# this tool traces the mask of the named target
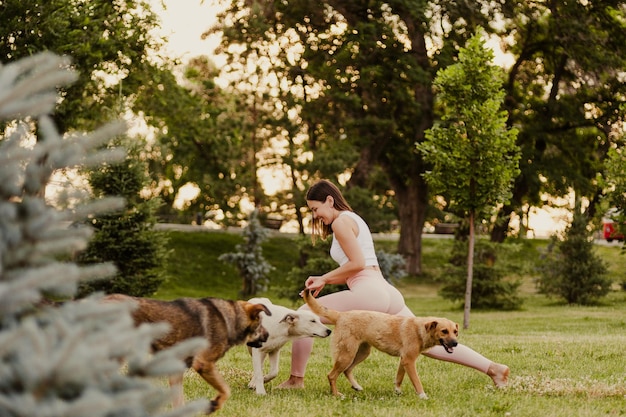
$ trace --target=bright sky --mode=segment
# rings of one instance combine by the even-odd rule
[[[216,9],[211,0],[169,0],[150,0],[154,12],[160,16],[162,21],[161,34],[168,38],[168,49],[172,56],[179,57],[184,61],[199,55],[211,55],[216,45],[216,39],[201,40],[201,35],[216,22]]]

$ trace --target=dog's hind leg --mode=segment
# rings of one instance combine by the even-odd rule
[[[264,376],[264,382],[268,382],[275,378],[278,375],[279,367],[280,350],[278,349],[269,353],[269,362],[270,366],[268,374]]]
[[[207,413],[208,414],[220,410],[231,394],[230,389],[226,382],[216,369],[216,365],[214,361],[204,361],[195,357],[193,365],[194,370],[210,385],[217,391],[217,395],[211,400]]]
[[[371,345],[364,343],[360,345],[358,350],[351,365],[343,373],[350,382],[353,389],[357,391],[361,391],[364,389],[358,383],[355,378],[353,374],[353,370],[357,365],[365,360],[370,354],[371,350]]]
[[[358,351],[358,348],[352,349],[348,343],[344,345],[335,347],[334,352],[334,362],[333,367],[329,373],[328,378],[332,394],[335,396],[344,396],[337,389],[336,383],[339,375],[345,371],[351,366]]]

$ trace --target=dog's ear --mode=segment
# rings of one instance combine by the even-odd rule
[[[294,315],[292,314],[288,314],[280,320],[280,323],[286,322],[287,324],[292,325],[297,319],[298,318]]]
[[[246,307],[246,311],[251,318],[256,318],[262,312],[263,312],[268,316],[272,316],[271,311],[263,304],[259,304],[261,303],[256,304],[248,303]]]
[[[427,332],[431,332],[435,331],[438,325],[438,322],[435,320],[428,322],[425,325],[426,330]]]

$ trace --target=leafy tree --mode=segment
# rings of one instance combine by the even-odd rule
[[[148,179],[145,163],[139,158],[140,142],[134,142],[128,139],[116,142],[125,143],[129,153],[122,163],[105,165],[100,168],[87,173],[92,191],[97,198],[109,196],[120,196],[125,198],[126,206],[122,212],[102,214],[89,219],[89,224],[97,231],[85,251],[81,252],[77,260],[79,264],[88,264],[111,262],[116,265],[118,272],[114,277],[106,280],[81,284],[79,291],[81,297],[96,291],[108,293],[120,293],[136,296],[148,296],[154,294],[165,278],[163,268],[167,258],[165,234],[154,229],[157,220],[155,214],[160,201],[153,198],[146,199],[142,194]]]
[[[117,118],[111,110],[118,109],[120,98],[130,98],[137,88],[150,79],[158,67],[158,54],[162,42],[150,33],[158,24],[157,18],[144,0],[52,0],[48,1],[28,0],[8,0],[0,3],[0,14],[2,21],[0,28],[0,55],[6,63],[42,51],[49,51],[72,58],[72,67],[77,71],[78,79],[73,85],[63,87],[63,98],[56,109],[53,117],[60,130],[89,129],[109,119]],[[133,102],[129,99],[127,107],[132,109]]]
[[[422,32],[415,23],[422,17],[425,23],[427,4],[393,5],[393,12],[401,15],[399,20],[393,19],[388,5],[381,3],[371,5],[360,2],[332,1],[314,4],[307,1],[294,1],[287,3],[266,2],[232,3],[223,16],[224,46],[241,45],[243,50],[252,43],[270,46],[288,44],[297,46],[270,62],[288,75],[287,80],[294,80],[295,110],[306,137],[305,150],[311,161],[301,167],[301,177],[305,182],[321,176],[336,179],[348,172],[352,173],[347,188],[357,187],[378,191],[379,187],[373,187],[370,174],[380,168],[388,183],[380,195],[392,195],[398,202],[401,225],[400,251],[407,256],[409,272],[416,273],[421,269],[421,230],[427,205],[426,186],[420,175],[424,165],[414,149],[414,143],[422,138],[424,129],[432,123],[431,69]],[[306,183],[296,185],[306,189]]]
[[[592,234],[588,228],[588,217],[581,209],[580,199],[578,199],[571,223],[565,232],[565,238],[559,241],[555,235],[553,239],[553,252],[548,253],[541,269],[541,275],[537,282],[537,286],[540,293],[564,299],[568,304],[581,304],[585,305],[595,303],[609,292],[613,281],[606,276],[607,272],[607,267],[601,259],[594,252]]]
[[[607,152],[621,135],[624,118],[624,99],[626,91],[626,80],[620,76],[626,64],[626,23],[624,1],[574,2],[560,0],[549,2],[506,2],[502,10],[502,29],[497,33],[513,61],[508,70],[505,87],[507,94],[505,103],[510,116],[509,124],[520,129],[517,140],[522,152],[520,163],[521,174],[516,178],[512,199],[502,207],[491,235],[493,240],[502,242],[508,231],[510,215],[515,212],[523,216],[522,210],[525,204],[534,205],[551,204],[544,196],[567,196],[573,189],[578,196],[587,198],[590,202],[587,209],[591,219],[603,194],[595,177],[604,170],[603,165]]]
[[[472,284],[476,221],[488,217],[496,207],[510,198],[512,182],[518,173],[519,149],[515,146],[516,130],[507,128],[507,113],[501,109],[505,94],[502,88],[503,76],[501,69],[491,64],[493,52],[485,48],[482,31],[478,31],[460,51],[458,63],[439,71],[435,80],[442,109],[441,121],[426,132],[426,140],[417,146],[432,167],[424,176],[434,192],[442,193],[446,198],[451,210],[466,219],[469,226],[466,287],[464,305],[464,328],[468,328],[472,297]]]
[[[247,298],[252,297],[260,291],[266,291],[269,283],[269,279],[268,274],[275,268],[264,259],[262,252],[262,244],[268,237],[269,231],[262,226],[258,218],[258,210],[253,210],[250,215],[248,221],[248,225],[243,229],[243,233],[245,242],[244,245],[236,245],[236,252],[222,254],[218,259],[225,262],[232,264],[238,269],[242,279],[242,289],[240,293],[240,297]]]
[[[156,127],[157,143],[154,147],[150,170],[153,176],[153,187],[164,200],[163,214],[174,213],[173,205],[180,189],[187,184],[195,184],[201,192],[186,209],[188,213],[222,210],[225,216],[224,224],[237,223],[240,219],[239,201],[246,195],[247,181],[243,180],[238,170],[245,151],[242,142],[242,127],[244,114],[239,111],[238,97],[225,92],[215,83],[216,71],[212,62],[205,57],[197,57],[189,62],[185,69],[183,80],[181,84],[172,71],[160,71],[156,76],[139,87],[137,98],[138,106],[145,111],[144,116],[151,125]],[[162,91],[168,92],[163,96]]]
[[[607,195],[606,205],[610,208],[616,209],[612,217],[616,225],[617,230],[622,234],[626,236],[626,175],[624,175],[624,166],[626,166],[626,161],[625,148],[622,146],[609,150],[605,173],[601,179],[601,183],[605,188]],[[626,275],[622,274],[621,283],[622,288],[626,290]],[[623,245],[622,250],[626,249]]]
[[[152,356],[149,351],[152,341],[169,329],[160,323],[136,328],[130,315],[132,306],[104,303],[94,296],[79,302],[69,300],[58,306],[45,300],[52,297],[65,300],[73,296],[79,283],[112,275],[115,271],[114,265],[107,263],[86,266],[67,261],[73,251],[83,249],[90,238],[90,229],[83,227],[67,227],[65,223],[83,220],[84,216],[120,209],[121,198],[107,198],[77,205],[74,209],[58,210],[47,204],[41,190],[47,186],[54,170],[98,165],[102,160],[112,164],[122,161],[125,154],[117,149],[98,149],[113,137],[124,133],[125,127],[119,123],[107,125],[89,134],[62,137],[49,114],[60,98],[54,89],[59,85],[65,85],[77,76],[67,69],[68,61],[50,53],[42,53],[0,67],[0,119],[17,127],[0,140],[0,307],[0,338],[3,342],[0,354],[0,416],[94,416],[175,416],[192,415],[207,408],[207,401],[196,401],[184,407],[162,411],[170,396],[166,390],[154,384],[154,379],[182,372],[186,369],[182,359],[205,345],[206,341],[195,339]],[[37,120],[39,138],[34,145],[28,134],[30,120]]]
[[[319,2],[296,0],[287,2],[252,1],[231,3],[221,20],[224,31],[224,50],[231,46],[245,49],[250,42],[280,45],[298,40],[301,49],[292,48],[291,53],[278,55],[271,63],[282,68],[301,89],[294,106],[307,139],[306,145],[313,158],[303,171],[302,179],[318,176],[335,177],[350,174],[349,188],[355,185],[379,191],[368,182],[375,167],[380,167],[396,200],[401,226],[399,249],[407,258],[410,273],[420,273],[421,232],[431,198],[421,174],[429,169],[413,146],[424,139],[423,132],[432,126],[434,118],[432,83],[437,69],[444,68],[454,60],[461,46],[478,25],[499,40],[512,60],[504,85],[510,125],[519,128],[518,142],[522,150],[521,173],[516,179],[512,199],[500,209],[500,220],[492,230],[492,239],[502,241],[508,232],[510,213],[521,213],[525,204],[543,204],[542,193],[562,195],[574,188],[595,200],[598,191],[593,182],[623,114],[624,78],[618,75],[624,67],[625,49],[624,12],[621,1],[593,2],[564,2],[476,1],[462,3],[444,0],[433,2],[330,0]]]

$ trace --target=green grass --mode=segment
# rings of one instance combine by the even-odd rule
[[[343,375],[337,385],[346,396],[342,399],[330,396],[326,375],[331,365],[328,339],[316,340],[307,372],[305,390],[287,391],[275,389],[289,375],[290,345],[283,348],[279,377],[267,384],[268,396],[258,396],[246,386],[253,372],[250,357],[245,347],[235,347],[217,364],[232,389],[232,396],[218,416],[282,416],[286,417],[317,416],[483,416],[553,416],[557,417],[626,416],[626,292],[616,289],[598,307],[569,306],[536,294],[532,282],[532,266],[547,241],[522,241],[520,249],[507,261],[524,265],[518,272],[527,282],[522,287],[524,302],[521,312],[473,311],[470,318],[470,329],[461,330],[460,341],[495,361],[505,363],[511,367],[510,385],[504,390],[495,390],[488,376],[466,367],[422,357],[417,366],[429,400],[418,400],[408,380],[403,383],[404,394],[394,394],[393,381],[398,360],[376,351],[354,372],[365,391],[353,392]],[[172,233],[170,241],[173,255],[169,271],[176,274],[157,295],[161,298],[215,296],[235,299],[240,286],[239,278],[233,268],[216,260],[220,253],[234,250],[234,246],[241,241],[241,236],[222,233]],[[462,324],[462,313],[457,306],[437,296],[437,284],[430,277],[443,265],[449,240],[426,239],[424,243],[424,267],[426,279],[409,278],[399,284],[409,306],[418,315],[445,316]],[[275,278],[278,282],[297,257],[297,248],[289,238],[274,238],[264,246],[264,255],[277,268]],[[618,281],[623,280],[626,262],[618,246],[598,247],[598,253],[609,265],[610,274]],[[184,380],[187,399],[213,397],[214,391],[190,370]],[[266,296],[274,298],[272,288]]]

